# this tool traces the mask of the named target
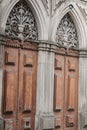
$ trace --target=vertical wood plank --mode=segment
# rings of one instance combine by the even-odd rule
[[[65,99],[64,110],[65,116],[64,121],[64,125],[65,129],[70,130],[77,130],[77,126],[78,122],[77,123],[78,117],[78,59],[79,58],[75,57],[66,56],[65,61],[66,66],[65,71]]]
[[[58,55],[56,53],[55,60],[55,66],[54,70],[55,68],[54,81],[54,107],[55,121],[55,129],[58,130],[62,130],[63,128],[63,119],[64,105],[64,56]]]

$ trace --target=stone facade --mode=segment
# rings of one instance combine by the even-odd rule
[[[38,59],[37,86],[36,113],[35,126],[35,130],[50,130],[54,129],[54,123],[53,106],[54,76],[54,51],[53,51],[56,47],[56,42],[57,44],[56,37],[57,29],[59,26],[64,16],[68,13],[70,16],[75,26],[75,30],[77,31],[78,41],[78,48],[80,53],[79,58],[79,88],[78,95],[79,93],[78,106],[78,115],[79,119],[78,124],[79,127],[78,130],[86,130],[87,128],[87,78],[86,80],[87,70],[87,0],[26,0],[27,4],[32,11],[34,15],[37,24],[38,34],[38,39],[40,42],[38,50]],[[7,20],[11,11],[16,4],[20,0],[0,0],[0,32],[1,34],[5,34]],[[1,115],[1,108],[2,88],[2,70],[1,66],[2,62],[2,56],[1,54],[2,48],[1,46],[0,53],[0,103],[0,117]],[[48,81],[46,77],[50,77]],[[3,42],[2,38],[1,40],[0,39],[1,43]],[[43,43],[48,43],[46,44]]]

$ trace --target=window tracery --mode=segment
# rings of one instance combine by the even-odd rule
[[[70,15],[67,13],[62,19],[57,29],[56,36],[56,40],[59,45],[69,48],[72,47],[77,48],[78,46],[78,38],[76,29],[74,24],[72,20]]]
[[[24,39],[28,39],[37,40],[38,38],[38,34],[37,25],[33,14],[27,3],[23,1],[19,1],[14,7],[11,12],[7,20],[5,32],[6,32],[6,35],[11,36],[20,37],[18,38]]]

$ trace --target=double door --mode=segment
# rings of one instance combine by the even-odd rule
[[[18,48],[13,48],[6,46],[4,48],[4,56],[3,75],[3,93],[2,110],[4,122],[4,130],[34,130],[35,111],[36,95],[36,77],[37,59],[37,55],[36,51],[26,49]]]
[[[54,85],[54,106],[55,122],[55,130],[77,130],[78,123],[77,119],[78,121],[78,57],[72,56],[67,56],[69,55],[65,56],[56,54],[55,59],[55,68]]]

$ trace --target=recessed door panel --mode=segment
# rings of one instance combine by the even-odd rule
[[[5,81],[6,79],[5,84],[5,112],[8,113],[13,113],[14,109],[14,105],[15,95],[15,82],[14,78],[15,76],[15,72],[12,70],[6,70],[5,73]],[[10,82],[9,83],[9,81],[10,81]]]
[[[23,91],[23,112],[31,112],[32,108],[32,81],[33,83],[32,76],[32,72],[30,71],[26,72],[25,71],[23,76],[25,77],[23,79],[24,81],[23,88],[24,86]]]
[[[62,130],[63,128],[63,122],[64,124],[63,120],[63,116],[64,108],[63,110],[64,106],[64,57],[59,55],[56,55],[55,60],[55,68],[54,81],[55,79],[54,84],[54,112],[56,117],[55,118],[55,129],[58,130]]]

